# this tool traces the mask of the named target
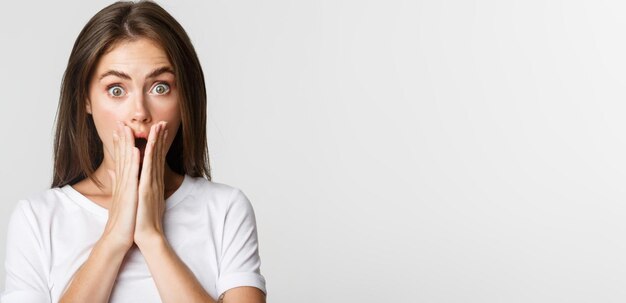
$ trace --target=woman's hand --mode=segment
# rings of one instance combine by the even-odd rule
[[[118,248],[126,250],[130,249],[134,241],[136,215],[137,213],[137,202],[138,177],[140,154],[139,149],[135,147],[134,141],[134,137],[130,128],[118,121],[118,126],[113,135],[113,149],[115,166],[114,171],[108,170],[112,183],[112,201],[109,211],[109,216],[102,236],[113,242]]]
[[[163,228],[162,223],[165,210],[165,198],[164,173],[166,156],[167,152],[165,142],[167,137],[166,122],[159,122],[152,126],[148,138],[142,166],[138,189],[138,201],[137,214],[134,237],[134,241],[139,246],[156,237],[163,235]]]

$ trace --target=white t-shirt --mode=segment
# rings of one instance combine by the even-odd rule
[[[108,210],[91,201],[70,186],[66,185],[40,192],[28,199],[20,200],[10,216],[8,226],[5,267],[6,273],[5,289],[0,295],[0,303],[31,303],[58,302],[76,271],[87,259],[94,245],[102,234],[108,218]],[[227,185],[185,175],[183,183],[166,201],[166,210],[163,221],[164,233],[170,245],[208,293],[215,298],[228,289],[240,286],[254,286],[266,293],[265,278],[261,275],[255,215],[251,203],[240,189]],[[157,289],[146,262],[138,248],[134,245],[125,256],[110,297],[111,303],[136,302],[161,302]]]

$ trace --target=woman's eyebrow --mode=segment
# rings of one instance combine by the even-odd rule
[[[146,78],[147,79],[156,77],[164,73],[170,73],[173,75],[175,75],[174,71],[168,66],[164,66],[154,70],[147,75]],[[99,80],[101,80],[105,77],[112,75],[121,78],[129,80],[133,79],[129,76],[129,75],[123,72],[114,70],[108,70],[108,71],[102,74],[99,78]]]

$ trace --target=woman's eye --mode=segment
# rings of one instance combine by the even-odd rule
[[[170,89],[169,85],[165,83],[160,83],[156,85],[153,90],[154,92],[160,95],[166,94]]]
[[[119,97],[123,95],[124,91],[120,86],[115,85],[108,88],[108,92],[111,96],[115,97]]]

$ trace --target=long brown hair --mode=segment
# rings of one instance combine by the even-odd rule
[[[163,48],[173,66],[180,99],[181,124],[166,157],[167,163],[174,172],[211,180],[210,168],[206,135],[206,92],[203,71],[190,39],[180,24],[159,5],[151,1],[128,2],[118,1],[104,8],[91,18],[79,34],[72,49],[62,81],[59,104],[57,111],[54,145],[54,173],[51,187],[60,187],[68,184],[72,185],[88,177],[101,187],[100,182],[93,177],[94,172],[103,160],[103,146],[95,127],[93,118],[86,110],[86,103],[88,99],[90,79],[101,56],[111,50],[116,43],[123,41],[131,41],[141,38],[151,39]]]

